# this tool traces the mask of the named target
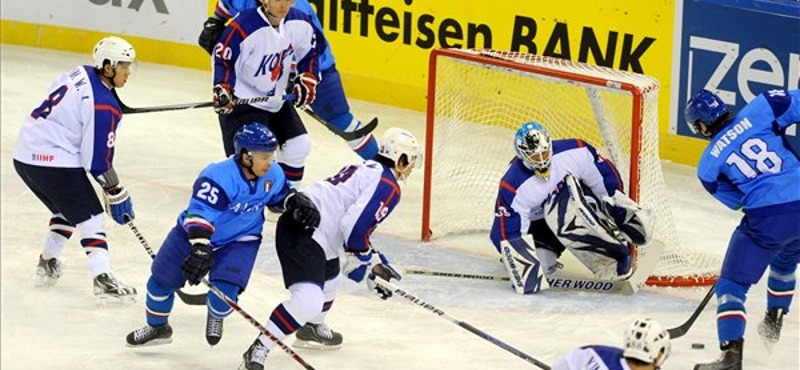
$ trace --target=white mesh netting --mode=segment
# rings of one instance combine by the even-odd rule
[[[499,181],[514,154],[512,142],[515,130],[524,122],[535,121],[545,124],[553,138],[580,138],[596,147],[601,154],[615,163],[625,183],[626,189],[644,207],[652,209],[656,218],[654,239],[666,245],[652,276],[667,277],[678,286],[716,276],[719,264],[718,257],[679,247],[665,187],[659,158],[658,105],[658,81],[648,76],[580,63],[528,54],[481,50],[438,50],[434,75],[430,77],[435,86],[428,125],[428,156],[432,159],[431,175],[424,180],[430,185],[430,203],[423,208],[430,220],[428,227],[434,239],[449,235],[488,231],[491,226]],[[634,116],[635,99],[641,102],[641,123]],[[641,248],[639,260],[647,260],[647,248]],[[634,136],[639,136],[640,148],[637,154]],[[638,173],[630,174],[638,165]]]

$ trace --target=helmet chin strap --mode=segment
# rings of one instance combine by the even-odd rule
[[[250,165],[241,165],[244,169],[246,174],[258,178],[258,176],[254,173],[253,168],[253,156],[250,152],[244,150],[241,152],[241,156],[242,160],[246,154],[249,164]]]

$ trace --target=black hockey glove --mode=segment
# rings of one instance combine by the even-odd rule
[[[392,291],[389,289],[375,282],[375,278],[379,277],[389,283],[392,279],[396,280],[400,280],[401,276],[391,265],[382,263],[373,266],[368,278],[367,283],[368,287],[372,290],[382,299],[386,300],[392,296]]]
[[[181,266],[182,273],[191,286],[199,284],[201,279],[208,273],[214,261],[212,247],[208,244],[193,244],[190,253],[183,262]]]
[[[285,208],[287,212],[290,212],[292,219],[306,228],[312,230],[318,227],[321,219],[319,211],[310,198],[301,192],[295,192],[286,197],[285,203]]]
[[[210,17],[203,23],[203,29],[200,35],[199,34],[198,44],[211,55],[213,52],[214,47],[225,29],[225,21],[214,17]]]

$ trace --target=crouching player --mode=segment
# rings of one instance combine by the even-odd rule
[[[620,348],[609,346],[594,345],[584,346],[571,352],[553,365],[552,370],[597,370],[602,369],[617,370],[658,370],[670,354],[671,347],[669,334],[659,323],[648,318],[635,320],[625,331],[624,348]]]
[[[147,286],[146,313],[147,325],[130,333],[126,338],[129,346],[171,343],[172,329],[167,321],[173,305],[175,291],[183,286],[186,281],[195,286],[208,272],[211,283],[235,302],[247,286],[261,240],[265,207],[283,207],[292,221],[304,227],[315,228],[319,223],[319,212],[306,196],[290,187],[281,167],[274,165],[274,154],[278,147],[277,139],[267,127],[254,122],[241,127],[235,135],[235,155],[206,167],[195,181],[189,207],[179,215],[177,224],[167,236],[153,262]],[[233,311],[221,298],[209,292],[207,305],[206,340],[212,346],[221,340],[223,319]]]
[[[612,163],[597,153],[596,149],[580,139],[566,139],[552,141],[546,128],[538,123],[532,122],[521,125],[515,136],[514,145],[516,153],[501,181],[495,209],[495,217],[490,237],[501,256],[516,291],[521,294],[530,294],[549,287],[545,278],[564,266],[557,260],[567,248],[593,272],[597,279],[608,280],[626,279],[633,273],[635,248],[648,242],[650,238],[649,216],[640,207],[623,193],[623,185],[618,172]],[[529,234],[534,238],[532,246],[522,237]]]
[[[388,264],[387,259],[371,245],[370,235],[391,213],[400,201],[401,191],[398,180],[406,180],[421,163],[420,145],[412,134],[399,128],[389,128],[382,139],[378,154],[374,159],[347,166],[334,176],[311,185],[305,192],[320,211],[321,217],[320,226],[313,232],[285,213],[277,220],[276,245],[285,284],[291,297],[277,306],[272,312],[266,325],[268,331],[281,340],[297,331],[298,341],[295,346],[335,349],[342,344],[342,336],[323,323],[340,285],[340,270],[339,253],[343,247],[347,258],[344,274],[359,283],[368,275],[367,285],[385,300],[392,294],[372,281],[376,275],[387,281],[401,279],[400,274]],[[267,354],[275,344],[261,334],[244,353],[240,369],[263,370]]]

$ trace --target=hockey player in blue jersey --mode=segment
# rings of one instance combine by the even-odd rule
[[[97,43],[93,51],[94,64],[75,67],[58,78],[50,88],[48,97],[26,117],[21,127],[13,156],[15,170],[30,189],[52,214],[49,224],[50,231],[45,241],[36,272],[38,285],[53,285],[62,274],[63,266],[60,256],[63,248],[76,229],[82,234],[80,242],[88,258],[88,265],[94,278],[93,289],[99,303],[103,303],[108,297],[130,302],[136,295],[136,290],[120,281],[111,271],[102,205],[88,178],[87,173],[101,185],[108,202],[109,214],[120,225],[135,217],[128,191],[121,185],[113,164],[118,129],[122,118],[122,113],[113,89],[123,87],[127,82],[136,55],[132,46],[125,40],[114,36],[104,38]]]
[[[296,331],[297,340],[295,346],[305,348],[338,349],[343,341],[342,335],[330,329],[324,322],[341,282],[339,255],[343,248],[347,259],[343,274],[357,282],[363,281],[366,275],[368,287],[384,299],[391,297],[391,292],[373,283],[374,277],[379,276],[385,280],[400,280],[400,275],[370,241],[371,234],[392,212],[400,202],[401,192],[399,181],[405,181],[422,161],[419,144],[413,134],[398,128],[389,128],[382,139],[379,152],[374,159],[347,166],[334,176],[314,183],[305,191],[320,211],[321,217],[320,225],[312,234],[304,233],[300,225],[284,213],[277,222],[276,247],[282,270],[285,287],[290,291],[290,298],[273,309],[265,328],[281,341]],[[267,354],[275,344],[261,334],[244,354],[242,368],[249,370],[263,370]]]
[[[550,275],[562,266],[557,260],[567,248],[600,279],[609,280],[626,279],[632,271],[632,254],[628,243],[635,245],[647,244],[650,236],[648,218],[639,206],[624,194],[623,183],[614,165],[598,153],[594,147],[579,139],[566,139],[552,141],[546,128],[539,123],[531,122],[522,125],[516,133],[514,141],[516,156],[510,163],[500,183],[490,238],[501,256],[516,291],[521,294],[534,293],[546,287],[545,275]],[[527,233],[533,236],[533,247],[523,238]]]
[[[211,164],[202,171],[195,182],[188,208],[178,216],[176,225],[167,236],[153,262],[147,286],[146,315],[147,325],[130,333],[126,339],[129,346],[139,346],[171,342],[172,329],[167,321],[173,305],[175,291],[183,286],[186,281],[195,286],[208,272],[211,283],[235,302],[247,286],[260,243],[264,216],[264,207],[271,206],[286,209],[284,215],[296,223],[301,230],[314,229],[319,223],[319,212],[307,196],[290,187],[280,166],[273,166],[275,153],[278,148],[277,140],[271,131],[261,124],[254,123],[243,126],[237,133],[235,139],[235,155],[223,161]],[[222,299],[210,293],[208,297],[208,312],[206,326],[206,339],[211,346],[217,344],[222,337],[223,319],[233,311]]]
[[[633,322],[625,332],[624,347],[620,348],[610,346],[596,345],[584,346],[571,352],[552,366],[551,370],[658,370],[669,356],[671,349],[669,334],[659,323],[648,318],[643,318]]]
[[[340,74],[336,67],[336,61],[327,40],[324,44],[324,51],[319,57],[321,76],[316,92],[317,97],[310,105],[312,109],[324,119],[342,131],[349,132],[355,131],[362,126],[362,122],[354,117],[352,113],[344,92]],[[225,27],[225,23],[240,12],[249,9],[255,8],[259,5],[258,0],[218,0],[214,14],[204,23],[204,27],[199,39],[199,44],[211,54]],[[363,137],[348,141],[348,145],[363,159],[371,159],[378,151],[377,141],[371,133]],[[320,37],[325,40],[322,25],[308,0],[295,0],[293,7],[309,15]]]
[[[746,320],[745,306],[746,294],[751,285],[759,281],[769,265],[767,312],[757,331],[769,347],[779,340],[783,317],[789,310],[796,283],[795,271],[800,258],[800,161],[785,139],[786,129],[791,125],[800,122],[800,90],[770,90],[758,96],[734,115],[716,94],[703,90],[687,103],[685,111],[686,121],[692,131],[710,139],[710,143],[702,155],[697,170],[699,179],[706,190],[729,208],[743,211],[744,215],[740,224],[733,232],[716,287],[718,336],[723,354],[718,361],[696,365],[695,370],[731,370],[742,369],[742,354]]]

